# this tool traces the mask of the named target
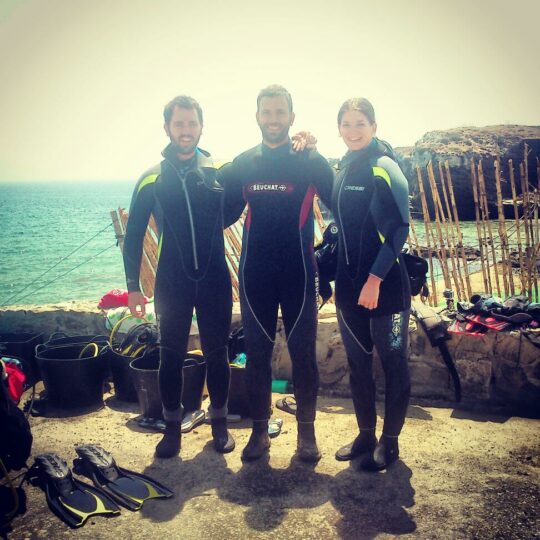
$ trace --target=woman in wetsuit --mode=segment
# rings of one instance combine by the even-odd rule
[[[335,288],[338,320],[350,368],[350,382],[354,407],[360,432],[354,441],[340,448],[336,454],[336,459],[344,461],[366,454],[360,466],[367,470],[382,470],[399,458],[398,437],[403,426],[410,394],[410,383],[408,367],[408,325],[411,298],[409,280],[403,259],[400,253],[408,234],[408,184],[389,146],[375,138],[376,126],[373,105],[363,97],[346,100],[338,112],[338,130],[348,150],[339,165],[339,171],[334,186],[332,203],[334,215],[340,230],[340,237]],[[376,427],[375,386],[372,373],[373,347],[376,347],[385,372],[385,416],[381,439],[376,440]]]

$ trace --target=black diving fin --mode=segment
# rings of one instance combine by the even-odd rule
[[[111,454],[99,446],[90,444],[78,446],[75,448],[79,458],[74,462],[76,471],[80,472],[91,479],[95,485],[120,504],[130,510],[135,511],[139,510],[147,499],[168,498],[173,497],[173,492],[158,482],[142,474],[129,471],[118,466]]]
[[[56,454],[52,453],[45,453],[36,456],[34,464],[28,472],[27,477],[32,484],[41,487],[45,492],[49,507],[57,516],[73,528],[82,527],[89,517],[96,515],[120,515],[120,507],[104,492],[73,477],[72,472],[65,461]]]

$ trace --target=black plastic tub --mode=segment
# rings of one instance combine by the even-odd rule
[[[25,364],[25,368],[27,377],[27,383],[31,385],[40,380],[41,376],[35,357],[35,347],[43,343],[43,334],[29,333],[4,333],[0,335],[0,354],[5,354],[6,356],[13,355],[23,359]]]
[[[130,363],[134,385],[136,390],[142,417],[155,418],[163,418],[161,398],[159,391],[158,377],[159,363],[159,350],[153,350]],[[201,409],[203,391],[206,374],[206,363],[203,355],[191,355],[184,361],[183,376],[183,395],[182,400],[185,413]]]
[[[133,379],[133,371],[130,366],[130,364],[134,359],[133,357],[122,355],[113,349],[109,349],[109,364],[116,398],[122,401],[129,402],[138,402],[137,393]]]
[[[93,357],[94,351],[91,347],[85,352],[83,352],[87,344],[74,344],[47,348],[42,345],[36,348],[36,360],[41,372],[49,403],[56,407],[66,409],[84,407],[101,404],[103,400],[103,388],[108,372],[108,346],[100,346],[97,356]]]
[[[71,336],[61,332],[54,332],[43,345],[47,348],[59,346],[79,344],[85,344],[94,342],[100,345],[106,345],[108,342],[108,337],[103,335],[77,335]]]
[[[182,400],[184,408],[184,413],[195,411],[201,409],[202,398],[206,376],[206,362],[203,355],[193,354],[187,357],[184,361],[183,372],[183,395]]]

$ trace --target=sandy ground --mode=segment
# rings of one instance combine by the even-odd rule
[[[106,406],[97,411],[70,417],[31,418],[34,440],[33,455],[46,451],[55,451],[70,463],[75,457],[74,444],[99,443],[111,452],[121,466],[138,471],[144,471],[172,488],[176,494],[173,499],[148,501],[139,513],[123,510],[121,516],[110,518],[94,517],[81,529],[71,530],[48,510],[43,492],[34,486],[25,485],[27,513],[14,519],[8,538],[70,538],[93,539],[184,538],[241,539],[250,538],[353,539],[392,538],[397,536],[421,538],[540,538],[540,421],[514,417],[492,416],[459,410],[411,405],[400,441],[402,459],[384,473],[362,473],[355,464],[336,462],[334,451],[355,436],[355,421],[349,399],[320,398],[317,425],[318,439],[324,458],[315,466],[308,466],[291,459],[296,445],[295,417],[277,410],[284,423],[281,435],[273,440],[269,458],[248,464],[241,463],[240,452],[249,437],[249,421],[231,426],[238,447],[233,453],[223,456],[216,453],[210,443],[210,426],[202,425],[183,437],[181,456],[168,460],[158,460],[152,455],[160,434],[141,431],[132,420],[138,415],[137,405],[123,403],[106,395]]]

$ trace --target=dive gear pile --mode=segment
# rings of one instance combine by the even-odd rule
[[[475,294],[470,298],[470,302],[457,302],[457,315],[447,330],[452,333],[463,334],[481,336],[490,330],[498,332],[523,328],[540,328],[540,304],[535,302],[531,303],[525,295],[513,295],[503,301],[498,297],[486,294]]]

